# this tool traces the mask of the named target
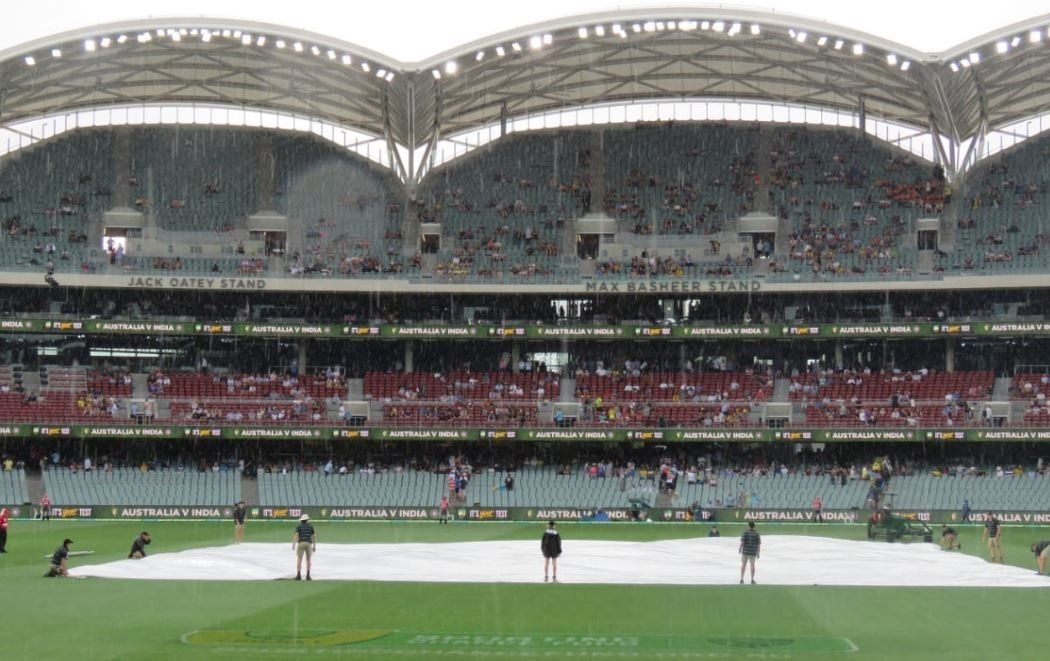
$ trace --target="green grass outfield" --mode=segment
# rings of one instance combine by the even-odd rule
[[[153,534],[152,553],[229,543],[233,526],[227,522],[13,521],[6,555],[0,555],[0,659],[347,659],[487,659],[841,659],[1046,659],[1045,627],[1050,611],[1050,581],[1047,589],[905,588],[812,587],[523,584],[471,584],[293,581],[230,582],[44,579],[45,558],[67,535],[75,540],[74,550],[95,550],[92,556],[72,559],[72,565],[123,559],[134,536],[144,528]],[[444,542],[482,540],[539,539],[544,525],[512,523],[322,523],[317,524],[320,544],[364,542]],[[568,556],[573,539],[647,540],[707,535],[706,524],[564,524],[560,526]],[[1007,562],[1035,570],[1029,543],[1050,536],[1050,528],[1005,527],[1004,543]],[[863,526],[761,524],[762,535],[811,534],[860,539],[865,535]],[[249,521],[247,542],[289,542],[295,524]],[[959,527],[965,553],[982,552],[979,527]],[[722,535],[739,535],[740,524],[725,524]]]

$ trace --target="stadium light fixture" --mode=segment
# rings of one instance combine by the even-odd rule
[[[478,62],[482,61],[484,58],[485,54],[484,50],[479,50],[476,54],[474,59]]]
[[[495,50],[498,57],[504,57],[505,55],[505,51],[504,47],[502,45],[498,46],[497,46]]]
[[[62,53],[61,49],[55,48],[54,47],[51,51],[51,56],[55,58],[60,58],[62,57]]]
[[[188,36],[189,32],[186,28],[180,28],[178,31],[181,36]]]
[[[862,55],[864,52],[864,44],[860,43],[855,43],[852,48],[853,55],[858,56]]]
[[[897,57],[894,53],[889,53],[886,57],[887,63],[892,66],[895,66],[897,63]]]
[[[530,48],[534,50],[538,50],[542,48],[542,40],[540,36],[532,36],[529,40],[529,44]]]
[[[828,37],[823,35],[817,39],[817,44],[820,48],[826,45],[828,41]]]
[[[761,34],[761,26],[758,24],[751,24],[750,28],[750,32],[752,36],[757,36]]]
[[[210,31],[204,29],[200,35],[202,42],[207,43],[211,41],[212,35]]]
[[[302,52],[303,50],[303,44],[300,42],[295,42],[293,45],[293,50],[296,52]]]
[[[286,47],[286,42],[283,40],[278,39],[275,43],[276,48],[281,49],[285,49]]]
[[[996,52],[999,54],[1004,54],[1008,52],[1009,48],[1009,44],[1005,40],[1001,40],[996,43]]]
[[[965,69],[969,68],[971,64],[971,62],[967,59],[964,59],[960,60],[960,65]]]
[[[316,56],[320,56],[320,50],[318,46],[314,45],[310,48],[311,53]]]
[[[595,25],[594,31],[597,36],[601,37],[605,35],[605,31],[604,26],[600,25],[596,26]]]
[[[836,39],[836,40],[834,44],[834,49],[838,51],[842,49],[844,45],[844,41],[841,39]]]
[[[137,35],[137,41],[140,43],[146,43],[152,40],[152,36],[150,32],[145,32]]]
[[[700,22],[700,28],[702,31],[706,31],[710,29],[711,25],[710,21],[705,20]]]
[[[910,69],[911,63],[909,60],[904,60],[901,65],[900,67],[901,71],[907,72]]]
[[[797,32],[792,28],[791,27],[788,31],[789,36],[791,39],[795,39],[797,34]]]
[[[683,31],[693,31],[697,29],[699,25],[697,21],[693,20],[679,20],[678,23],[678,28]]]
[[[954,61],[950,63],[950,67],[953,72],[957,72],[959,71],[959,67],[956,62],[954,62]]]
[[[655,27],[657,31],[663,31],[667,28],[666,27],[665,23],[662,21],[656,21],[655,23]]]
[[[671,21],[667,22],[666,26],[668,30],[676,30],[677,28],[677,22],[675,21]]]
[[[231,34],[231,30],[227,29],[223,29],[221,34],[223,38],[230,38],[232,33]]]
[[[969,53],[968,59],[971,64],[978,64],[980,61],[980,53],[976,51]]]
[[[578,29],[578,37],[581,39],[587,39],[589,35],[586,27],[581,27],[579,28]]]
[[[640,33],[642,31],[642,27],[639,23],[634,23],[632,26],[632,31],[636,33]]]
[[[439,80],[441,79],[441,73],[439,69],[435,68],[431,72],[434,79]]]
[[[734,36],[741,32],[741,24],[738,22],[734,22],[731,26],[728,32],[728,36]]]
[[[24,59],[25,64],[28,66],[35,66],[36,62],[35,58],[32,56],[26,56]]]
[[[387,72],[385,69],[381,68],[376,72],[376,77],[380,78],[384,78]]]
[[[795,40],[799,43],[805,43],[807,36],[808,36],[806,32],[802,31],[800,31],[797,35]]]
[[[198,35],[200,31],[196,28],[194,28],[190,30],[190,35],[193,36],[198,36]]]
[[[520,43],[518,42],[512,42],[511,46],[513,51],[517,53],[521,52],[522,51],[522,47]]]
[[[1029,43],[1039,43],[1042,39],[1042,32],[1039,30],[1033,30],[1029,32]]]
[[[156,36],[159,37],[163,37],[165,33],[166,32],[162,29],[157,29],[156,32]],[[239,36],[239,32],[238,35],[236,36]]]
[[[643,30],[646,32],[654,32],[656,29],[656,25],[654,21],[648,21],[643,24]]]
[[[617,23],[612,25],[612,31],[617,34],[623,32],[623,28],[621,24]]]
[[[173,31],[168,35],[172,38],[172,41],[177,42],[181,42],[181,35],[179,32]]]
[[[348,66],[352,64],[352,57],[348,54],[343,54],[341,58],[341,61],[344,65]]]
[[[117,41],[118,44],[125,44],[128,38],[126,34],[122,34],[118,36]]]
[[[233,38],[237,39],[241,38],[242,34],[242,30],[234,30],[233,34]]]
[[[396,75],[392,72],[388,72],[385,78],[385,80],[389,83],[393,81],[395,76]]]
[[[458,63],[454,60],[449,60],[444,66],[445,73],[449,75],[453,75],[457,73],[458,69]]]
[[[265,45],[267,41],[267,37],[265,36],[259,36],[256,41],[256,45],[260,47],[266,46]]]
[[[371,70],[370,66],[368,62],[361,62],[360,67],[361,65],[361,69],[366,73],[369,73]]]
[[[1011,47],[1015,48],[1020,44],[1021,40],[1020,36],[1014,36],[1011,41]]]
[[[112,40],[108,37],[104,37],[100,40],[99,45],[103,48],[108,48],[112,44]]]
[[[86,39],[84,45],[85,51],[90,52],[94,52],[96,49],[96,42],[91,39]]]
[[[549,33],[545,33],[543,36],[543,44],[546,45],[551,45],[553,40],[553,36]]]
[[[716,21],[712,23],[712,30],[719,33],[723,32],[725,28],[725,25],[723,21]]]
[[[252,36],[249,34],[242,34],[241,39],[242,46],[243,45],[250,45],[252,42]]]
[[[329,49],[326,53],[327,56],[329,60],[334,60],[338,57],[334,50]]]

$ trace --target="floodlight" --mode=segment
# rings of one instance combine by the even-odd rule
[[[33,66],[37,63],[36,62],[35,58],[32,56],[26,56],[24,59],[26,65],[29,66]]]
[[[1039,43],[1042,39],[1042,32],[1039,30],[1033,30],[1029,32],[1029,43]]]
[[[227,38],[231,37],[231,30],[227,29],[223,29],[225,30],[222,30],[222,37]]]
[[[541,37],[537,36],[532,36],[529,40],[529,45],[531,49],[536,50],[542,48],[542,41]]]
[[[1015,36],[1011,41],[1011,47],[1017,47],[1020,43],[1021,39],[1020,36]]]
[[[441,74],[439,70],[435,68],[435,69],[432,70],[432,75],[436,80],[440,80],[441,78]]]
[[[705,31],[710,29],[710,21],[701,21],[700,26],[701,30],[705,30]]]
[[[336,60],[337,55],[334,50],[329,49],[326,54],[329,60]]]
[[[505,53],[505,51],[504,47],[500,45],[501,46],[497,46],[495,50],[498,57],[504,57]]]
[[[128,38],[126,34],[122,34],[118,36],[117,41],[118,44],[124,44],[127,40]]]
[[[210,32],[206,30],[204,30],[201,34],[201,40],[206,43],[211,41],[212,36]]]
[[[970,53],[968,57],[971,64],[976,64],[980,62],[980,53],[975,51]]]
[[[605,30],[603,26],[601,25],[597,25],[599,26],[595,26],[594,30],[596,35],[600,37],[605,35]]]
[[[759,24],[751,24],[750,29],[751,34],[756,36],[761,34],[761,28]]]
[[[895,54],[891,53],[886,56],[887,63],[892,66],[895,66],[897,63],[897,57]]]
[[[248,34],[243,34],[241,37],[241,41],[242,45],[250,45],[252,41],[252,35]]]
[[[634,23],[632,26],[632,31],[636,33],[640,33],[642,31],[642,27],[639,23]]]
[[[656,28],[656,23],[652,21],[648,21],[642,25],[645,32],[654,32]]]
[[[840,50],[842,49],[844,45],[844,41],[841,39],[836,39],[835,43],[834,44],[834,49],[836,50]]]
[[[62,52],[61,50],[57,48],[52,48],[51,53],[52,57],[57,58],[61,58],[62,56]]]
[[[297,52],[302,52],[303,50],[303,46],[301,42],[295,42],[293,45],[293,49]]]
[[[348,54],[343,54],[341,58],[342,65],[343,64],[349,66],[352,62],[352,57]]]
[[[864,44],[860,43],[855,43],[852,48],[853,54],[858,56],[864,54]]]
[[[996,44],[996,52],[1000,54],[1005,54],[1009,49],[1009,44],[1005,41],[998,41]]]
[[[741,29],[741,24],[738,22],[734,22],[731,26],[729,32],[728,31],[729,36],[733,36],[740,33]]]
[[[666,26],[668,30],[675,30],[677,27],[677,23],[674,21],[671,21],[667,22]]]
[[[320,55],[320,50],[318,46],[314,45],[312,45],[310,50],[313,55],[318,56]]]
[[[181,40],[181,35],[177,32],[173,32],[168,36],[172,36],[171,37],[174,42],[180,42]]]
[[[264,36],[259,36],[256,41],[256,45],[260,47],[264,46],[267,40],[268,39]]]
[[[796,41],[800,43],[805,43],[805,42],[807,38],[807,33],[803,31],[800,31],[796,37]]]
[[[458,66],[457,61],[451,60],[446,62],[444,68],[446,74],[452,75],[458,72]]]
[[[240,30],[236,30],[233,32],[233,36],[235,39],[239,39],[242,35],[242,31]]]
[[[190,30],[190,35],[193,36],[198,36],[198,35],[200,31],[196,28],[194,28]]]
[[[828,41],[828,37],[826,36],[822,36],[817,39],[817,44],[820,48],[826,45]]]
[[[714,31],[720,33],[724,31],[725,25],[723,21],[715,21],[711,26]]]
[[[957,72],[959,71],[959,67],[958,66],[955,62],[950,62],[950,67],[953,72]]]
[[[181,36],[187,36],[189,31],[185,28],[180,28],[178,31]]]
[[[789,28],[788,33],[789,33],[789,37],[793,39],[795,38],[797,34],[795,30],[793,28]]]
[[[908,60],[904,60],[906,61],[903,61],[900,67],[902,71],[908,71],[912,63]]]
[[[586,27],[582,27],[578,28],[578,37],[581,39],[587,39],[588,37],[588,31]]]
[[[551,45],[553,40],[553,36],[549,33],[545,33],[543,36],[543,41],[544,45]]]
[[[371,69],[369,63],[365,62],[361,62],[361,65],[360,63],[361,68],[364,72],[369,73]]]
[[[161,37],[165,36],[164,35],[164,30],[162,29],[157,29],[156,32],[156,36]]]
[[[476,53],[475,60],[479,62],[484,58],[485,54],[484,50],[480,50]]]
[[[522,48],[519,42],[513,42],[511,45],[513,51],[516,52],[521,52]]]
[[[286,47],[286,42],[283,40],[278,39],[275,43],[276,48],[281,49],[287,48]]]
[[[621,24],[617,23],[612,25],[612,30],[614,33],[618,33],[623,32],[623,29]]]
[[[85,40],[84,45],[85,50],[89,52],[94,52],[96,49],[96,43],[93,39]]]
[[[971,63],[968,59],[963,59],[958,63],[965,69],[970,67]]]
[[[393,81],[395,74],[392,72],[388,72],[385,78],[385,79],[388,83]]]
[[[99,43],[102,48],[107,48],[111,45],[112,41],[109,37],[105,37],[101,39]]]

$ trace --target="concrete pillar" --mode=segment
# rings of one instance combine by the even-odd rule
[[[678,342],[678,348],[679,370],[680,371],[684,372],[686,368],[686,363],[689,359],[686,354],[686,349],[685,342]]]
[[[308,352],[306,340],[301,340],[296,344],[297,350],[297,357],[298,371],[300,375],[305,375],[307,371]]]
[[[266,135],[258,141],[256,154],[257,164],[257,177],[259,189],[258,211],[274,210],[274,196],[276,172],[276,160],[274,154],[272,136]]]
[[[405,343],[404,364],[404,373],[410,373],[414,372],[414,354],[415,342],[411,340]]]
[[[114,144],[113,149],[115,168],[115,183],[113,193],[113,207],[126,208],[131,206],[129,178],[131,174],[131,130],[117,130],[114,135]]]
[[[946,338],[945,367],[946,371],[952,374],[955,370],[955,351],[957,342],[956,338]]]
[[[843,342],[840,340],[836,340],[834,347],[834,365],[836,369],[840,369],[844,367],[844,351]]]
[[[519,372],[519,362],[521,359],[521,343],[514,341],[511,346],[511,371],[515,374]]]

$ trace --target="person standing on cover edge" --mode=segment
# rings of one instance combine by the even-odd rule
[[[68,577],[68,568],[67,561],[69,554],[69,547],[73,542],[73,540],[66,538],[61,546],[59,546],[51,556],[49,572],[44,577]]]
[[[982,534],[982,540],[987,537],[990,561],[995,562],[1004,563],[1004,558],[1001,543],[1001,532],[1002,528],[999,521],[995,515],[990,513],[985,520],[985,528]]]
[[[440,503],[440,514],[439,523],[446,524],[449,522],[449,500],[447,495],[442,495]]]
[[[306,580],[312,580],[311,576],[312,556],[316,549],[316,534],[314,528],[309,522],[309,516],[305,514],[300,517],[300,522],[295,530],[293,538],[293,548],[296,552],[297,561],[296,565],[298,569],[294,580],[302,580],[301,569],[304,555],[306,558]]]
[[[824,522],[824,518],[822,514],[823,504],[821,496],[819,494],[814,497],[812,502],[813,516],[815,522]]]
[[[755,530],[755,526],[754,522],[748,522],[747,527],[742,535],[739,548],[739,552],[742,558],[740,574],[740,584],[744,584],[745,569],[750,561],[751,584],[756,584],[755,577],[755,562],[760,554],[761,539],[759,533]]]
[[[554,520],[549,520],[548,526],[541,539],[541,550],[544,557],[544,582],[548,582],[548,568],[553,570],[551,577],[553,582],[557,582],[557,561],[562,552],[560,535],[556,529],[556,525]]]
[[[0,511],[0,553],[6,553],[6,547],[8,532],[8,512],[7,508],[2,508]]]
[[[247,514],[246,505],[244,501],[239,501],[235,506],[233,511],[234,529],[234,544],[243,543],[246,518]]]

